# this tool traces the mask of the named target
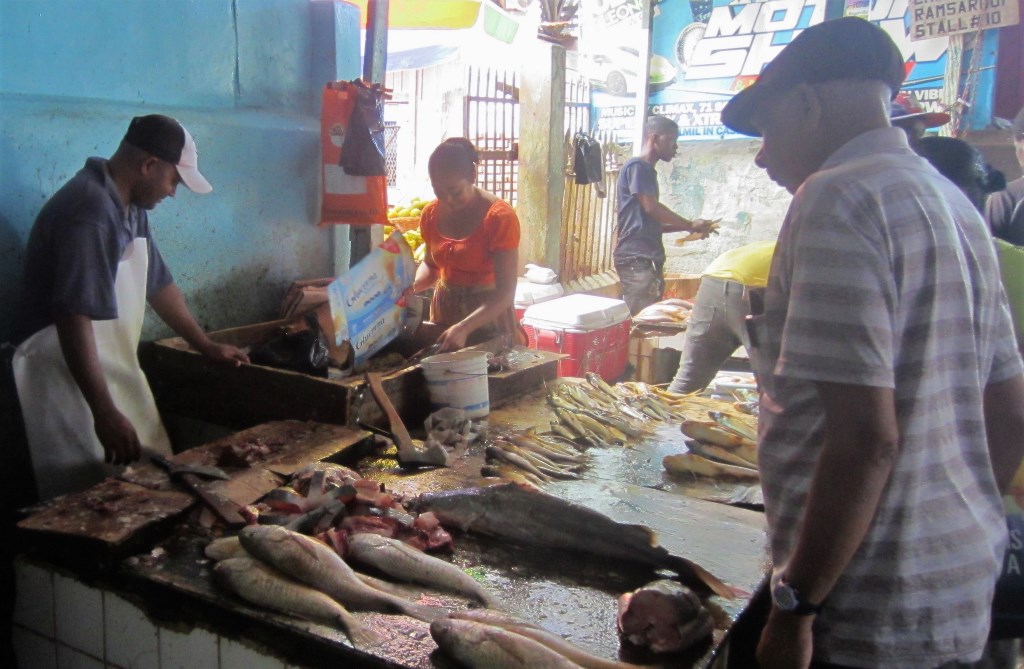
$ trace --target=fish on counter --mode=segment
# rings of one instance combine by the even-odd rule
[[[623,594],[618,601],[617,627],[621,637],[632,645],[658,653],[671,653],[685,650],[709,638],[714,628],[714,620],[697,595],[680,583],[662,578],[630,593]]]
[[[469,620],[445,618],[433,621],[430,626],[430,634],[442,651],[466,667],[499,669],[581,669],[580,665],[538,642],[509,630]]]
[[[233,557],[218,562],[214,568],[214,578],[222,587],[254,605],[288,615],[339,626],[347,635],[354,646],[362,648],[381,642],[381,637],[374,632],[362,626],[342,605],[322,592],[287,577],[258,560],[248,557]]]
[[[670,474],[678,476],[687,475],[737,481],[749,483],[755,483],[760,481],[759,473],[753,469],[717,462],[693,453],[684,453],[663,457],[663,466]]]
[[[400,541],[372,534],[365,533],[350,536],[348,548],[350,558],[356,562],[372,567],[395,579],[416,583],[469,598],[488,607],[500,606],[497,600],[475,580],[454,564],[426,554]]]
[[[620,523],[587,507],[565,501],[552,495],[514,483],[502,485],[421,494],[413,503],[415,510],[434,513],[442,524],[465,531],[513,540],[523,544],[582,553],[596,559],[605,558],[637,563],[656,569],[665,568],[675,571],[695,589],[714,593],[727,598],[735,597],[734,591],[712,574],[692,561],[672,554],[658,543],[654,532],[645,526]]]
[[[333,549],[317,539],[276,526],[252,525],[242,529],[239,535],[242,545],[250,554],[287,575],[324,593],[345,606],[355,610],[379,611],[389,613],[401,613],[428,622],[444,613],[440,609],[419,605],[368,585],[354,571]]]
[[[598,657],[535,624],[524,621],[503,613],[490,610],[453,611],[448,618],[467,620],[504,629],[542,644],[585,669],[642,669],[639,665]]]

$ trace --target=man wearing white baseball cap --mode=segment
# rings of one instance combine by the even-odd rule
[[[198,351],[212,359],[236,365],[249,361],[240,349],[211,341],[191,314],[151,236],[147,212],[176,191],[179,182],[198,194],[213,190],[198,169],[197,151],[191,135],[175,119],[160,115],[134,117],[116,152],[107,160],[95,156],[45,203],[31,230],[25,254],[22,285],[17,314],[13,367],[39,498],[44,499],[87,487],[147,454],[171,454],[170,444],[136,355],[147,302],[168,325]]]

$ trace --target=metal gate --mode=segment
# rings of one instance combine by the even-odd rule
[[[464,136],[471,140],[478,149],[480,160],[478,167],[478,185],[514,206],[517,200],[519,124],[519,98],[518,73],[508,70],[481,69],[470,67],[467,71],[467,86],[464,101]]]

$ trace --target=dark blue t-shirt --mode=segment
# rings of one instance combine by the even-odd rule
[[[660,197],[656,169],[642,158],[636,157],[627,161],[621,169],[617,183],[618,202],[616,232],[616,244],[613,254],[613,259],[618,262],[636,258],[654,261],[659,266],[663,264],[665,259],[661,224],[644,213],[635,195],[640,194],[652,195],[656,200]]]
[[[56,315],[74,314],[87,316],[94,320],[110,320],[118,317],[114,285],[118,264],[128,243],[136,238],[145,238],[148,243],[149,263],[147,281],[147,296],[151,296],[171,283],[173,279],[151,236],[146,211],[134,205],[124,210],[116,186],[105,169],[106,159],[89,158],[82,169],[45,203],[31,230],[25,253],[22,283],[15,326],[15,343],[19,343],[54,322]]]

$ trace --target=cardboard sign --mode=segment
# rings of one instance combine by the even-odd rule
[[[1017,0],[909,0],[910,40],[915,41],[1014,25],[1019,23],[1019,5]]]

